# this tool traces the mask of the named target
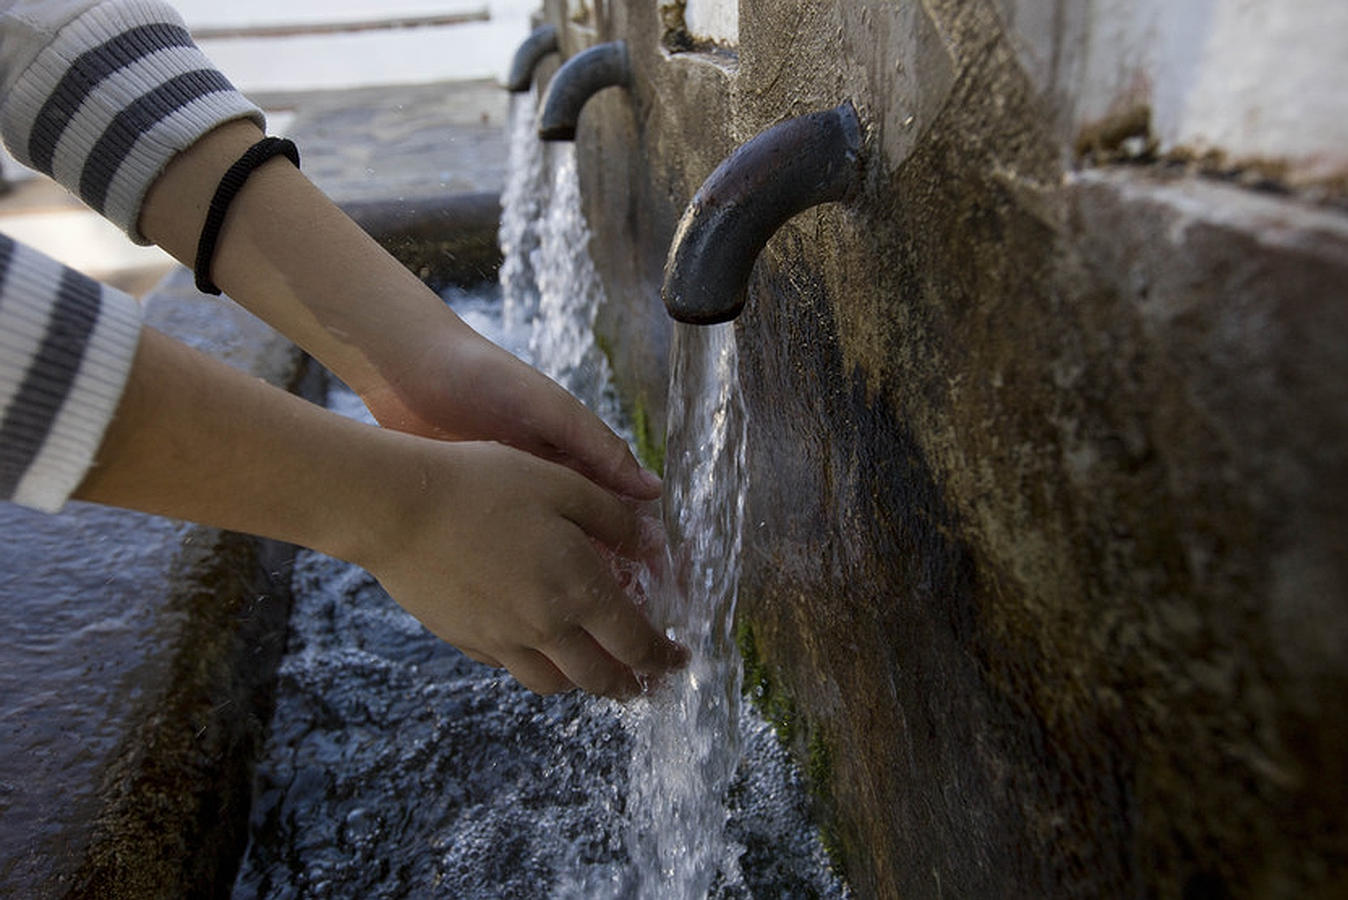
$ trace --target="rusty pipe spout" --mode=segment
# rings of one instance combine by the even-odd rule
[[[551,80],[544,98],[538,126],[539,138],[549,141],[574,141],[578,119],[583,105],[598,91],[611,86],[628,86],[631,82],[631,69],[625,42],[617,41],[594,46],[572,57],[557,71]]]
[[[545,56],[559,49],[558,35],[556,27],[550,24],[544,24],[535,29],[520,45],[513,56],[511,65],[504,87],[513,94],[527,92],[532,84],[534,71],[539,61]]]
[[[717,167],[698,190],[679,221],[665,267],[662,297],[671,317],[692,324],[713,324],[734,319],[744,307],[749,276],[757,256],[774,233],[791,217],[819,203],[850,200],[860,190],[862,161],[862,128],[856,111],[849,101],[835,108],[790,119],[764,131],[739,147]]]

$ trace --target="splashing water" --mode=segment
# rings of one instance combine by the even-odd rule
[[[681,554],[670,562],[670,573],[687,573],[687,580],[644,578],[650,613],[695,652],[688,670],[653,697],[632,706],[623,719],[635,738],[630,766],[629,825],[625,840],[634,866],[621,891],[651,898],[705,897],[717,872],[736,873],[736,855],[724,840],[728,813],[723,799],[740,754],[738,727],[740,670],[729,630],[733,615],[745,491],[743,474],[744,416],[739,390],[733,328],[679,330],[671,406],[669,509],[678,512],[668,527]],[[529,252],[528,263],[507,260],[502,273],[506,322],[532,322],[528,357],[611,424],[621,417],[607,365],[592,336],[595,314],[603,300],[602,284],[587,251],[590,235],[581,210],[574,146],[569,143],[542,145],[533,133],[533,117],[515,110],[512,139],[512,177],[503,200],[502,238]],[[582,892],[594,897],[600,886],[587,882]]]
[[[430,635],[359,568],[303,550],[296,561],[291,635],[278,678],[276,709],[259,769],[250,845],[233,892],[235,897],[352,897],[555,898],[559,900],[848,897],[848,890],[832,873],[809,817],[806,787],[768,725],[740,701],[740,670],[731,635],[744,504],[744,410],[739,392],[733,327],[677,331],[672,382],[666,518],[673,548],[666,573],[641,579],[652,615],[695,652],[688,668],[647,697],[625,706],[576,694],[538,698],[505,674],[479,665]],[[501,297],[455,293],[446,299],[471,326],[554,376],[623,432],[605,361],[590,331],[603,291],[589,258],[571,147],[542,151],[532,133],[532,106],[516,112],[511,164],[537,165],[536,192],[507,190],[501,237],[530,258],[502,268]],[[337,387],[328,405],[348,415],[368,417],[356,396]]]
[[[744,460],[745,423],[733,327],[710,329],[681,328],[676,339],[670,410],[669,528],[676,551],[664,579],[644,578],[650,614],[695,652],[689,668],[663,690],[629,710],[624,720],[635,737],[630,772],[628,848],[634,864],[627,886],[641,898],[704,898],[719,871],[728,885],[739,881],[736,860],[743,848],[727,845],[725,794],[740,755],[738,726],[740,666],[731,636],[745,495]],[[506,321],[526,321],[530,299],[536,302],[528,353],[533,362],[612,424],[621,417],[607,364],[593,338],[594,315],[603,301],[603,288],[587,250],[590,234],[582,214],[574,148],[570,143],[548,145],[552,182],[533,173],[542,156],[530,116],[520,157],[532,183],[548,186],[541,225],[528,267],[537,277],[536,293],[524,286],[506,297]],[[503,204],[512,234],[522,230],[514,213],[535,214],[534,201],[524,200],[514,210],[512,193]]]
[[[742,672],[732,633],[747,487],[745,463],[746,424],[733,325],[676,329],[669,408],[666,522],[672,550],[663,574],[642,573],[649,614],[694,652],[688,667],[656,691],[620,711],[630,742],[623,841],[630,863],[620,871],[567,873],[552,889],[552,897],[673,900],[709,897],[846,897],[849,891],[830,871],[807,815],[804,786],[766,722],[740,704]],[[529,342],[531,361],[582,399],[628,439],[607,365],[592,336],[596,311],[603,302],[603,287],[588,253],[590,234],[581,210],[574,149],[569,143],[549,146],[544,168],[552,170],[538,243],[530,262],[538,281],[536,313]],[[531,161],[545,156],[531,129],[514,137],[529,146]],[[506,295],[506,321],[523,321],[511,308],[522,300]],[[503,218],[515,214],[507,203]]]

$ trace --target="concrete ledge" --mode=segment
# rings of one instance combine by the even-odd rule
[[[293,555],[291,547],[230,532],[199,528],[188,531],[170,569],[171,592],[163,598],[163,613],[179,620],[161,650],[158,684],[145,686],[147,699],[102,774],[98,788],[101,810],[91,823],[92,837],[66,896],[102,899],[226,895],[246,845],[255,757],[260,753],[271,712],[275,671],[285,644],[290,600],[288,577]]]

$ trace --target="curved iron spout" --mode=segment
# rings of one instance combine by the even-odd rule
[[[790,119],[764,131],[739,147],[716,168],[699,189],[681,217],[665,266],[662,298],[671,317],[691,324],[712,324],[732,320],[743,309],[749,276],[757,256],[775,231],[794,215],[823,202],[849,200],[860,190],[862,129],[855,109],[849,101],[833,109]]]
[[[535,29],[520,45],[515,52],[505,84],[506,89],[513,93],[527,92],[532,84],[534,70],[537,64],[544,56],[559,49],[558,35],[556,27],[550,24],[544,24]]]
[[[581,109],[593,94],[608,86],[628,86],[631,82],[631,70],[625,42],[617,41],[597,45],[573,56],[556,73],[551,80],[543,100],[538,129],[539,138],[549,141],[574,140],[577,122]]]

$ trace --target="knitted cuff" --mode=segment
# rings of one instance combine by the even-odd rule
[[[265,129],[263,112],[238,92],[196,47],[179,15],[169,5],[151,0],[110,0],[93,6],[64,26],[18,77],[4,103],[0,126],[6,145],[19,161],[53,177],[121,228],[138,244],[149,243],[136,226],[146,191],[172,158],[215,127],[236,118],[251,118]]]
[[[0,270],[4,302],[0,304],[0,453],[0,497],[47,512],[58,511],[87,473],[125,388],[139,340],[142,319],[139,304],[131,296],[98,283],[28,248],[0,235]]]

